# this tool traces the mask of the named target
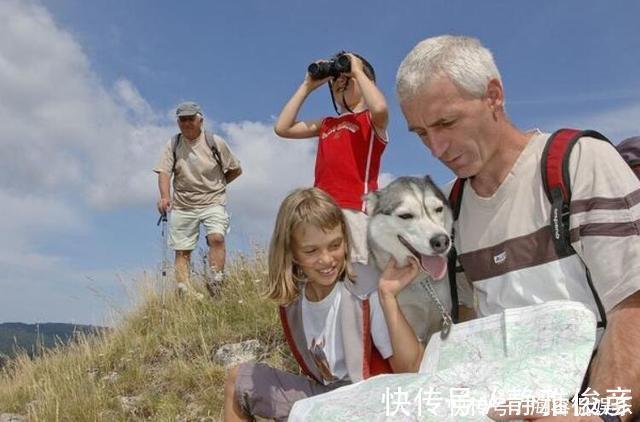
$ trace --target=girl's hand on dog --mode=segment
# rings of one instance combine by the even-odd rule
[[[416,259],[412,257],[408,259],[408,265],[402,266],[398,266],[398,264],[394,257],[392,256],[380,277],[379,285],[378,289],[381,296],[391,296],[395,297],[401,291],[410,283],[415,279],[419,272],[419,265]]]

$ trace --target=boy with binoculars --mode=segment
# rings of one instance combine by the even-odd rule
[[[310,65],[303,81],[282,110],[274,127],[275,133],[283,138],[293,139],[318,138],[314,186],[323,190],[335,200],[345,215],[352,239],[351,258],[354,263],[366,264],[368,260],[368,251],[366,243],[367,216],[363,196],[369,192],[377,190],[381,158],[388,141],[386,131],[388,120],[388,110],[385,98],[376,85],[374,69],[366,59],[354,53],[341,52],[326,61],[317,61]],[[298,113],[309,94],[325,83],[329,85],[332,101],[339,116],[308,120],[298,120]]]

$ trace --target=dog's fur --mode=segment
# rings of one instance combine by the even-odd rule
[[[444,277],[435,281],[423,270],[414,281],[410,284],[397,296],[402,312],[421,342],[426,343],[432,334],[441,328],[441,314],[429,295],[419,283],[419,279],[430,277],[433,286],[441,302],[448,312],[451,308],[451,296],[446,274],[446,257],[451,246],[451,237],[453,218],[451,210],[445,197],[428,176],[423,178],[413,177],[400,177],[384,188],[366,195],[367,211],[369,215],[368,234],[368,244],[371,258],[380,271],[384,270],[391,256],[394,256],[399,265],[406,265],[410,257],[415,256],[418,260],[423,255],[425,262],[438,263],[429,267],[432,273],[435,265],[437,276],[442,276],[442,259],[444,259]]]

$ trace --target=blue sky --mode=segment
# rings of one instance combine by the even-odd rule
[[[343,49],[359,52],[375,65],[379,85],[390,105],[390,144],[383,159],[384,181],[398,175],[430,173],[441,184],[452,177],[407,130],[394,96],[394,77],[400,61],[417,42],[429,36],[450,33],[476,36],[493,51],[505,85],[508,112],[516,126],[550,131],[561,126],[587,127],[600,130],[616,141],[640,133],[640,3],[635,1],[399,1],[308,2],[300,1],[155,1],[5,0],[0,3],[0,163],[0,234],[0,321],[55,321],[102,324],[126,309],[138,284],[155,276],[161,256],[160,232],[155,225],[156,178],[151,170],[165,141],[177,130],[172,115],[176,103],[189,98],[203,105],[208,126],[226,137],[243,164],[245,175],[230,187],[229,201],[233,220],[228,249],[246,251],[249,244],[267,240],[278,202],[289,189],[312,182],[314,141],[282,142],[270,130],[276,114],[303,78],[308,63]],[[313,118],[333,113],[327,90],[322,88],[309,99],[301,116]]]

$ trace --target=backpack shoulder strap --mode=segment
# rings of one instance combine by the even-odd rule
[[[464,185],[467,179],[463,178],[457,178],[454,183],[450,192],[448,200],[453,212],[454,221],[458,220],[461,204],[464,189]]]
[[[590,137],[607,142],[611,142],[603,135],[593,130],[561,129],[553,133],[547,141],[542,155],[541,166],[541,175],[545,193],[551,205],[551,210],[549,223],[551,228],[553,242],[557,254],[560,258],[575,254],[575,251],[571,244],[570,237],[570,223],[571,183],[569,171],[569,162],[572,149],[579,139],[583,137]],[[606,313],[592,280],[589,269],[585,265],[587,281],[600,315],[599,327],[606,327],[607,322]]]
[[[370,314],[371,310],[369,298],[367,298],[361,301],[362,317],[362,338],[364,345],[364,354],[362,364],[362,374],[363,380],[373,376],[381,374],[393,373],[393,371],[388,360],[383,358],[377,348],[373,340],[372,333],[372,324]]]
[[[308,376],[320,383],[323,382],[320,374],[313,365],[313,361],[309,351],[305,348],[301,349],[297,345],[306,345],[306,340],[302,326],[302,310],[299,299],[288,306],[279,306],[279,314],[285,338],[292,354],[303,372]]]
[[[582,137],[591,137],[609,142],[607,138],[598,132],[589,130],[582,131],[575,129],[560,129],[553,133],[547,141],[542,155],[541,166],[541,176],[545,193],[552,206],[551,213],[551,225],[554,244],[557,254],[561,257],[570,255],[574,253],[570,240],[569,231],[569,219],[571,196],[571,183],[569,171],[569,162],[572,149],[578,140]]]
[[[450,314],[453,322],[458,324],[459,320],[459,304],[457,286],[457,253],[454,246],[452,246],[448,257],[447,268],[450,291],[451,296],[452,308]]]
[[[452,302],[451,318],[455,324],[459,321],[458,303],[457,280],[456,276],[458,272],[457,253],[455,248],[453,239],[455,236],[455,231],[452,235],[452,247],[449,253],[448,260],[448,268],[447,266],[449,284]],[[454,221],[457,221],[459,216],[464,188],[464,186],[466,179],[457,178],[454,183],[450,192],[448,200],[453,214]]]
[[[220,158],[219,150],[216,144],[215,134],[214,134],[210,132],[205,132],[205,138],[208,145],[212,152],[213,156],[220,168],[223,173],[224,173],[224,169],[222,163],[221,156]]]
[[[176,152],[177,148],[180,138],[180,133],[179,133],[175,135],[174,135],[171,140],[171,148],[173,156],[173,162],[172,173],[175,172],[176,162]]]

